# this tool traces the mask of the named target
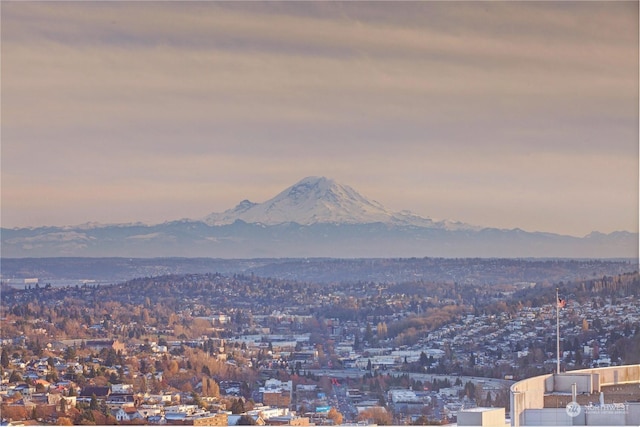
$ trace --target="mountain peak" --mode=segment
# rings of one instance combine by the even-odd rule
[[[352,188],[325,177],[310,176],[303,179],[263,203],[252,203],[246,200],[242,202],[233,209],[220,213],[211,214],[205,218],[205,222],[211,225],[231,224],[237,220],[241,220],[245,222],[272,225],[287,223],[297,223],[303,225],[322,223],[345,224],[372,223],[378,222],[389,223],[401,221],[406,223],[406,216],[402,215],[398,216],[388,211],[381,205],[364,197]]]
[[[320,198],[324,197],[328,194],[334,193],[334,188],[339,186],[335,181],[324,177],[315,177],[306,177],[287,189],[281,194],[286,193],[286,196],[295,199],[315,196]]]
[[[441,222],[435,222],[428,218],[424,218],[407,211],[393,212],[386,209],[379,203],[366,198],[352,188],[327,177],[308,176],[284,190],[274,197],[262,203],[253,203],[245,200],[234,208],[221,213],[213,213],[203,220],[210,225],[220,225],[231,224],[238,220],[266,225],[274,225],[288,223],[296,223],[302,225],[309,225],[321,223],[330,224],[364,224],[379,223],[453,229],[472,228],[465,224],[452,224]]]

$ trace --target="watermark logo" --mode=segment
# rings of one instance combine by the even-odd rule
[[[604,404],[597,406],[589,405],[584,408],[586,414],[596,414],[613,415],[626,414],[628,411],[628,406],[624,403],[614,403],[610,404]]]
[[[566,412],[571,418],[576,417],[580,414],[581,410],[581,406],[576,402],[571,401],[573,402],[569,402],[566,406]]]

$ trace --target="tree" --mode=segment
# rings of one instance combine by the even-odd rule
[[[84,411],[82,415],[82,420],[81,424],[84,424],[84,420],[88,420],[90,423],[95,424],[95,417],[93,411],[94,410],[88,409]]]
[[[581,366],[583,363],[583,356],[582,352],[578,347],[575,352],[575,362],[576,366]]]
[[[475,386],[472,382],[468,381],[469,382],[465,383],[464,390],[464,394],[470,399],[475,399]]]
[[[424,351],[420,354],[419,362],[420,366],[427,366],[429,362],[428,357]]]
[[[73,424],[71,418],[67,417],[58,417],[58,419],[56,425],[63,426],[72,426]]]
[[[69,360],[74,360],[76,357],[76,350],[74,346],[67,346],[64,353],[64,359],[68,361]]]
[[[202,382],[202,392],[204,396],[215,397],[220,397],[220,389],[218,383],[212,379],[207,377],[203,377]]]
[[[341,425],[343,421],[343,415],[334,408],[332,407],[329,411],[327,415],[328,419],[332,420],[334,425]]]
[[[179,371],[179,366],[178,362],[174,359],[169,363],[168,370],[171,375],[174,375],[178,373]],[[204,372],[204,368],[203,366],[203,370]]]
[[[365,421],[380,425],[391,425],[392,421],[392,417],[384,408],[378,407],[372,407],[361,412],[358,417],[358,421]]]
[[[2,366],[4,368],[8,368],[9,364],[9,360],[8,353],[6,349],[7,348],[2,348],[2,351],[0,357],[0,366]]]
[[[245,412],[246,412],[244,405],[244,402],[242,398],[233,401],[231,408],[231,412],[234,414],[241,414]]]
[[[237,425],[255,425],[257,424],[253,417],[249,416],[251,415],[241,415],[236,424]]]
[[[388,330],[387,326],[385,322],[379,322],[377,326],[376,333],[379,339],[383,339],[387,337]]]
[[[370,344],[371,343],[373,339],[373,335],[372,328],[370,323],[367,323],[367,324],[364,337],[364,341]]]
[[[357,333],[356,332],[354,339],[354,343],[353,347],[355,350],[359,350],[361,346],[359,334]]]
[[[27,418],[27,414],[24,406],[20,405],[10,405],[2,404],[2,418],[17,420],[23,420]]]
[[[20,373],[16,370],[14,370],[9,378],[9,383],[14,383],[23,381],[23,379]]]
[[[202,401],[201,397],[196,392],[192,392],[191,395],[194,405],[196,405],[202,408],[206,408],[206,404]]]
[[[95,394],[92,394],[89,406],[90,411],[91,410],[97,410],[99,406],[98,405],[97,398]]]
[[[485,402],[485,406],[490,407],[492,406],[492,401],[491,394],[488,390]]]
[[[422,415],[416,419],[415,422],[412,423],[412,425],[430,425],[435,424],[435,423],[429,420],[427,416],[423,415]],[[437,424],[440,424],[438,421]]]

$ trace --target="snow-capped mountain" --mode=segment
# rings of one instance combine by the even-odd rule
[[[139,223],[110,225],[89,223],[77,226],[0,229],[2,257],[181,257],[250,258],[327,257],[349,258],[420,257],[491,257],[638,258],[638,233],[620,232],[605,234],[595,232],[582,238],[549,233],[476,227],[452,221],[437,221],[419,216],[407,211],[391,212],[378,203],[366,198],[350,187],[322,177],[307,177],[264,203],[253,203],[245,199],[234,208],[221,213],[214,213],[201,220],[186,219],[151,225]]]
[[[214,213],[203,219],[206,224],[214,226],[231,224],[238,220],[253,224],[274,225],[293,223],[302,225],[325,224],[362,224],[381,223],[395,225],[409,225],[449,229],[472,229],[473,227],[465,224],[452,222],[436,222],[431,219],[418,216],[407,211],[392,212],[384,208],[380,203],[368,199],[349,186],[341,184],[325,177],[307,177],[263,203],[255,203],[245,200],[234,208],[221,213]]]

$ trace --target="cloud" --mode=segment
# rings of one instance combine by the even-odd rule
[[[64,188],[100,204],[94,188],[114,207],[119,197],[130,204],[138,192],[150,197],[144,201],[160,211],[180,194],[183,206],[207,212],[195,189],[206,192],[222,211],[242,198],[265,199],[305,175],[331,175],[358,189],[387,181],[403,186],[422,181],[465,184],[475,194],[521,197],[508,182],[530,181],[544,193],[551,175],[557,186],[588,200],[587,194],[610,195],[606,188],[624,188],[627,195],[616,203],[620,208],[637,198],[637,181],[625,179],[637,172],[638,88],[637,3],[529,3],[362,3],[279,3],[159,2],[25,3],[11,2],[2,4],[3,144],[2,148],[3,216],[15,221],[24,200],[20,194],[42,197],[47,182],[60,189],[49,189],[64,198]],[[420,207],[426,215],[430,206],[399,196],[390,190],[373,194],[375,199],[405,208]],[[529,166],[534,158],[555,164],[556,158],[572,176],[551,171],[546,178]],[[410,191],[419,200],[437,196],[419,189]],[[603,171],[595,184],[588,171]],[[252,188],[250,182],[260,182],[263,189]],[[552,199],[563,204],[561,194]]]

